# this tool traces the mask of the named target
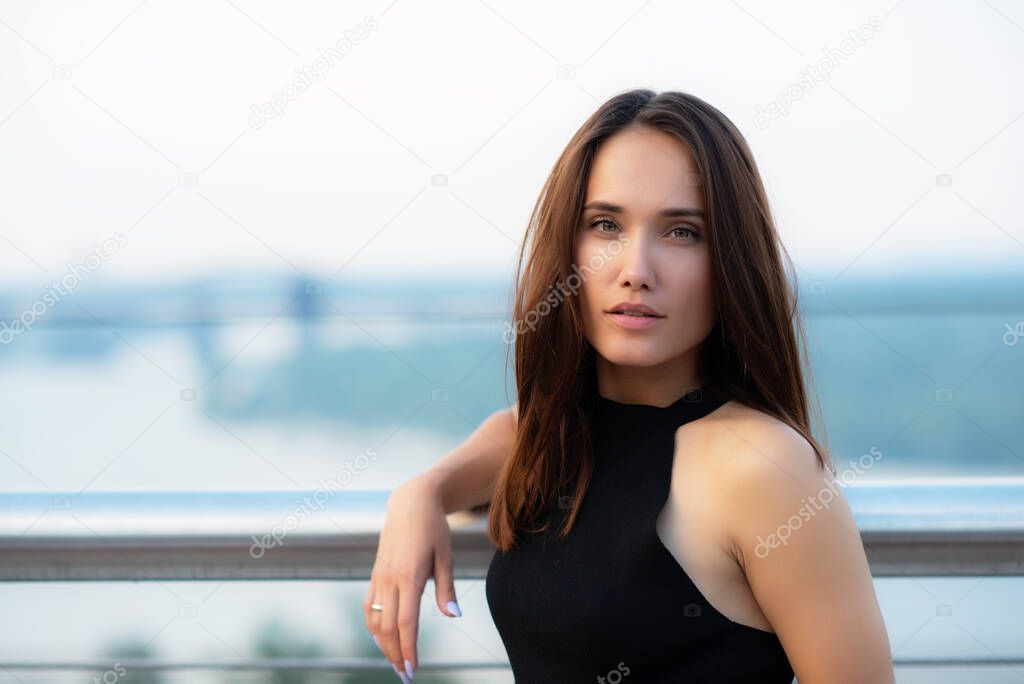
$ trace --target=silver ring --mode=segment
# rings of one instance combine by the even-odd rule
[[[378,603],[371,603],[371,607],[370,605],[371,610],[375,611],[382,612],[384,609],[382,605]]]

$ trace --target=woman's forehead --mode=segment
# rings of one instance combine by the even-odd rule
[[[698,173],[693,158],[685,144],[673,136],[651,128],[635,127],[621,131],[604,142],[597,152],[588,182],[586,202],[602,201],[623,207],[626,212],[654,213],[666,207],[687,207],[704,208],[699,183],[693,182]]]

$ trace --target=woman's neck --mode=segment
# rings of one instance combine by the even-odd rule
[[[597,388],[598,394],[604,397],[621,403],[644,404],[655,406],[669,406],[690,391],[704,386],[696,368],[696,364],[689,359],[683,358],[655,366],[616,366],[598,355],[596,366]]]

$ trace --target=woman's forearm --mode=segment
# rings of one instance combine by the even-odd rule
[[[430,484],[438,493],[445,513],[468,510],[489,502],[497,477],[508,458],[514,443],[517,405],[492,413],[469,437],[416,478]]]

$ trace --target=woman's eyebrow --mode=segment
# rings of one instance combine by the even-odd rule
[[[704,219],[704,212],[698,209],[690,207],[676,207],[665,209],[659,212],[659,216],[670,217],[696,217]],[[594,201],[584,205],[584,210],[596,209],[613,213],[625,213],[621,206],[601,201]]]

